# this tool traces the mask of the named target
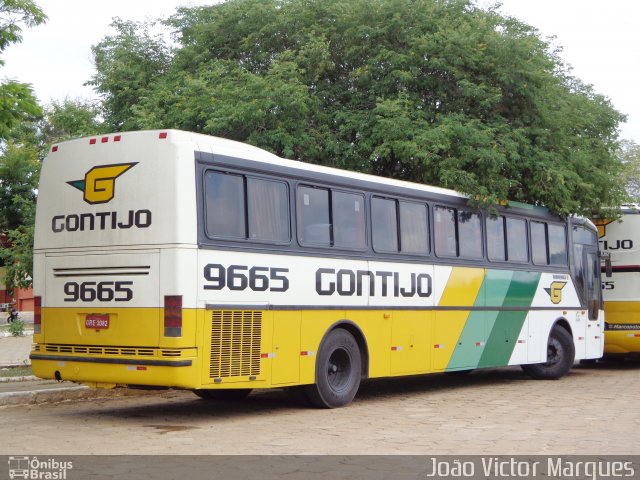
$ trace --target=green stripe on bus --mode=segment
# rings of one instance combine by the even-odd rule
[[[483,367],[507,365],[510,359],[523,326],[528,312],[524,311],[500,311],[489,333],[485,348],[477,367]],[[503,303],[502,307],[530,307],[541,276],[541,272],[531,272],[515,271]]]
[[[455,350],[446,369],[471,368],[476,368],[484,351],[488,334],[492,329],[498,315],[499,311],[475,311],[470,313]],[[474,305],[476,307],[494,306],[498,308],[502,306],[511,284],[514,272],[509,270],[487,270],[484,280]]]

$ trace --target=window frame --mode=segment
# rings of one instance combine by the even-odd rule
[[[496,215],[485,215],[485,236],[487,245],[486,246],[486,257],[489,262],[494,263],[507,264],[526,265],[531,263],[532,258],[529,243],[529,226],[526,218],[509,215],[498,214]],[[523,239],[526,252],[526,260],[513,260],[509,258],[509,251],[508,220],[514,220],[522,222],[524,224],[525,232]],[[503,259],[492,259],[489,255],[489,248],[488,229],[486,223],[495,218],[501,218],[502,220],[503,244],[504,250],[503,250],[505,258]]]
[[[213,241],[220,241],[253,244],[285,246],[290,245],[292,240],[292,229],[291,200],[290,202],[291,189],[289,183],[285,180],[271,177],[266,175],[262,175],[227,169],[204,167],[202,174],[202,178],[203,232],[206,238]],[[207,199],[207,175],[210,173],[227,175],[241,178],[243,189],[242,195],[244,200],[244,237],[224,235],[216,235],[210,232],[208,228],[209,209]],[[288,238],[282,241],[272,240],[267,240],[250,237],[252,216],[249,211],[249,179],[259,180],[284,185],[285,189],[285,193],[287,214],[287,219],[286,223]]]
[[[448,259],[455,259],[463,261],[474,262],[478,263],[487,261],[487,254],[485,246],[485,227],[483,219],[487,217],[482,212],[470,208],[450,206],[445,204],[438,203],[433,206],[433,231],[434,239],[437,237],[436,220],[436,209],[440,208],[454,211],[454,220],[455,244],[456,255],[439,254],[437,250],[437,242],[434,240],[434,253],[437,258]],[[480,236],[480,247],[481,253],[479,257],[461,256],[460,243],[459,212],[462,211],[479,216]]]
[[[295,220],[296,240],[299,246],[305,248],[324,249],[332,251],[338,250],[348,252],[367,252],[369,248],[368,231],[368,216],[366,195],[363,191],[353,190],[321,184],[316,184],[306,181],[300,181],[295,184],[294,189],[293,198],[295,213]],[[364,246],[360,247],[351,247],[339,245],[335,245],[333,200],[334,192],[343,194],[356,195],[362,199],[362,217],[364,222],[363,226]],[[305,241],[301,233],[300,228],[302,224],[302,211],[298,199],[299,188],[304,188],[324,190],[328,192],[329,244],[309,242]]]
[[[540,224],[544,226],[545,247],[546,255],[546,263],[537,263],[533,254],[533,239],[532,235],[533,229],[531,225],[529,229],[531,260],[532,264],[539,267],[562,268],[569,267],[569,261],[568,234],[567,225],[539,220],[531,219],[529,223],[531,224],[536,223]],[[564,262],[559,264],[555,263],[551,263],[550,238],[549,233],[549,227],[550,225],[561,228],[564,233]]]
[[[425,201],[423,201],[392,196],[387,196],[383,194],[374,193],[370,196],[371,240],[371,245],[373,253],[382,254],[421,257],[427,257],[431,255],[432,251],[432,245],[431,232],[432,228],[431,221],[431,214],[429,204]],[[402,203],[421,206],[425,208],[425,220],[427,247],[426,251],[420,253],[403,251],[403,245],[401,205]],[[375,243],[375,233],[373,208],[373,203],[375,199],[383,200],[393,202],[395,209],[396,230],[395,230],[397,246],[397,250],[387,250],[376,248]]]

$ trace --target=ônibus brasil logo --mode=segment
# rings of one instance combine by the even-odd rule
[[[9,456],[8,462],[9,470],[9,478],[12,480],[17,478],[30,479],[67,480],[67,471],[73,469],[73,461],[61,461],[51,458],[44,460],[38,459],[38,457],[20,456]]]
[[[84,201],[90,204],[97,204],[106,203],[113,199],[115,191],[115,180],[138,163],[138,161],[133,163],[128,163],[98,166],[94,167],[87,172],[83,180],[75,180],[66,182],[70,185],[76,188],[84,193]]]

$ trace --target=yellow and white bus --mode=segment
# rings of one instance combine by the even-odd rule
[[[499,207],[496,215],[470,209],[464,196],[449,190],[290,161],[245,144],[187,132],[170,130],[121,133],[55,144],[43,164],[37,209],[34,267],[36,304],[34,346],[31,356],[35,375],[108,387],[118,385],[187,388],[204,398],[241,398],[256,388],[289,388],[293,396],[321,407],[339,407],[353,400],[362,379],[520,365],[535,378],[560,378],[576,360],[600,358],[604,344],[597,232],[590,220],[575,218],[564,221],[544,210],[521,204]]]
[[[605,316],[605,339],[604,352],[606,356],[628,356],[640,353],[640,208],[633,205],[627,205],[622,208],[622,218],[616,221],[602,220],[596,220],[598,227],[601,251],[610,255],[611,267],[609,276],[603,277],[602,282]]]

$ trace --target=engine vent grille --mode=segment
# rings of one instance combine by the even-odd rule
[[[224,311],[212,311],[211,347],[210,366],[209,378],[221,378],[245,376],[256,376],[260,374],[260,363],[262,320],[262,311],[240,311],[222,310]]]
[[[44,351],[51,353],[61,353],[84,354],[98,355],[117,356],[155,356],[155,350],[150,348],[128,347],[110,347],[94,346],[72,345],[64,345],[48,344],[44,347]]]

